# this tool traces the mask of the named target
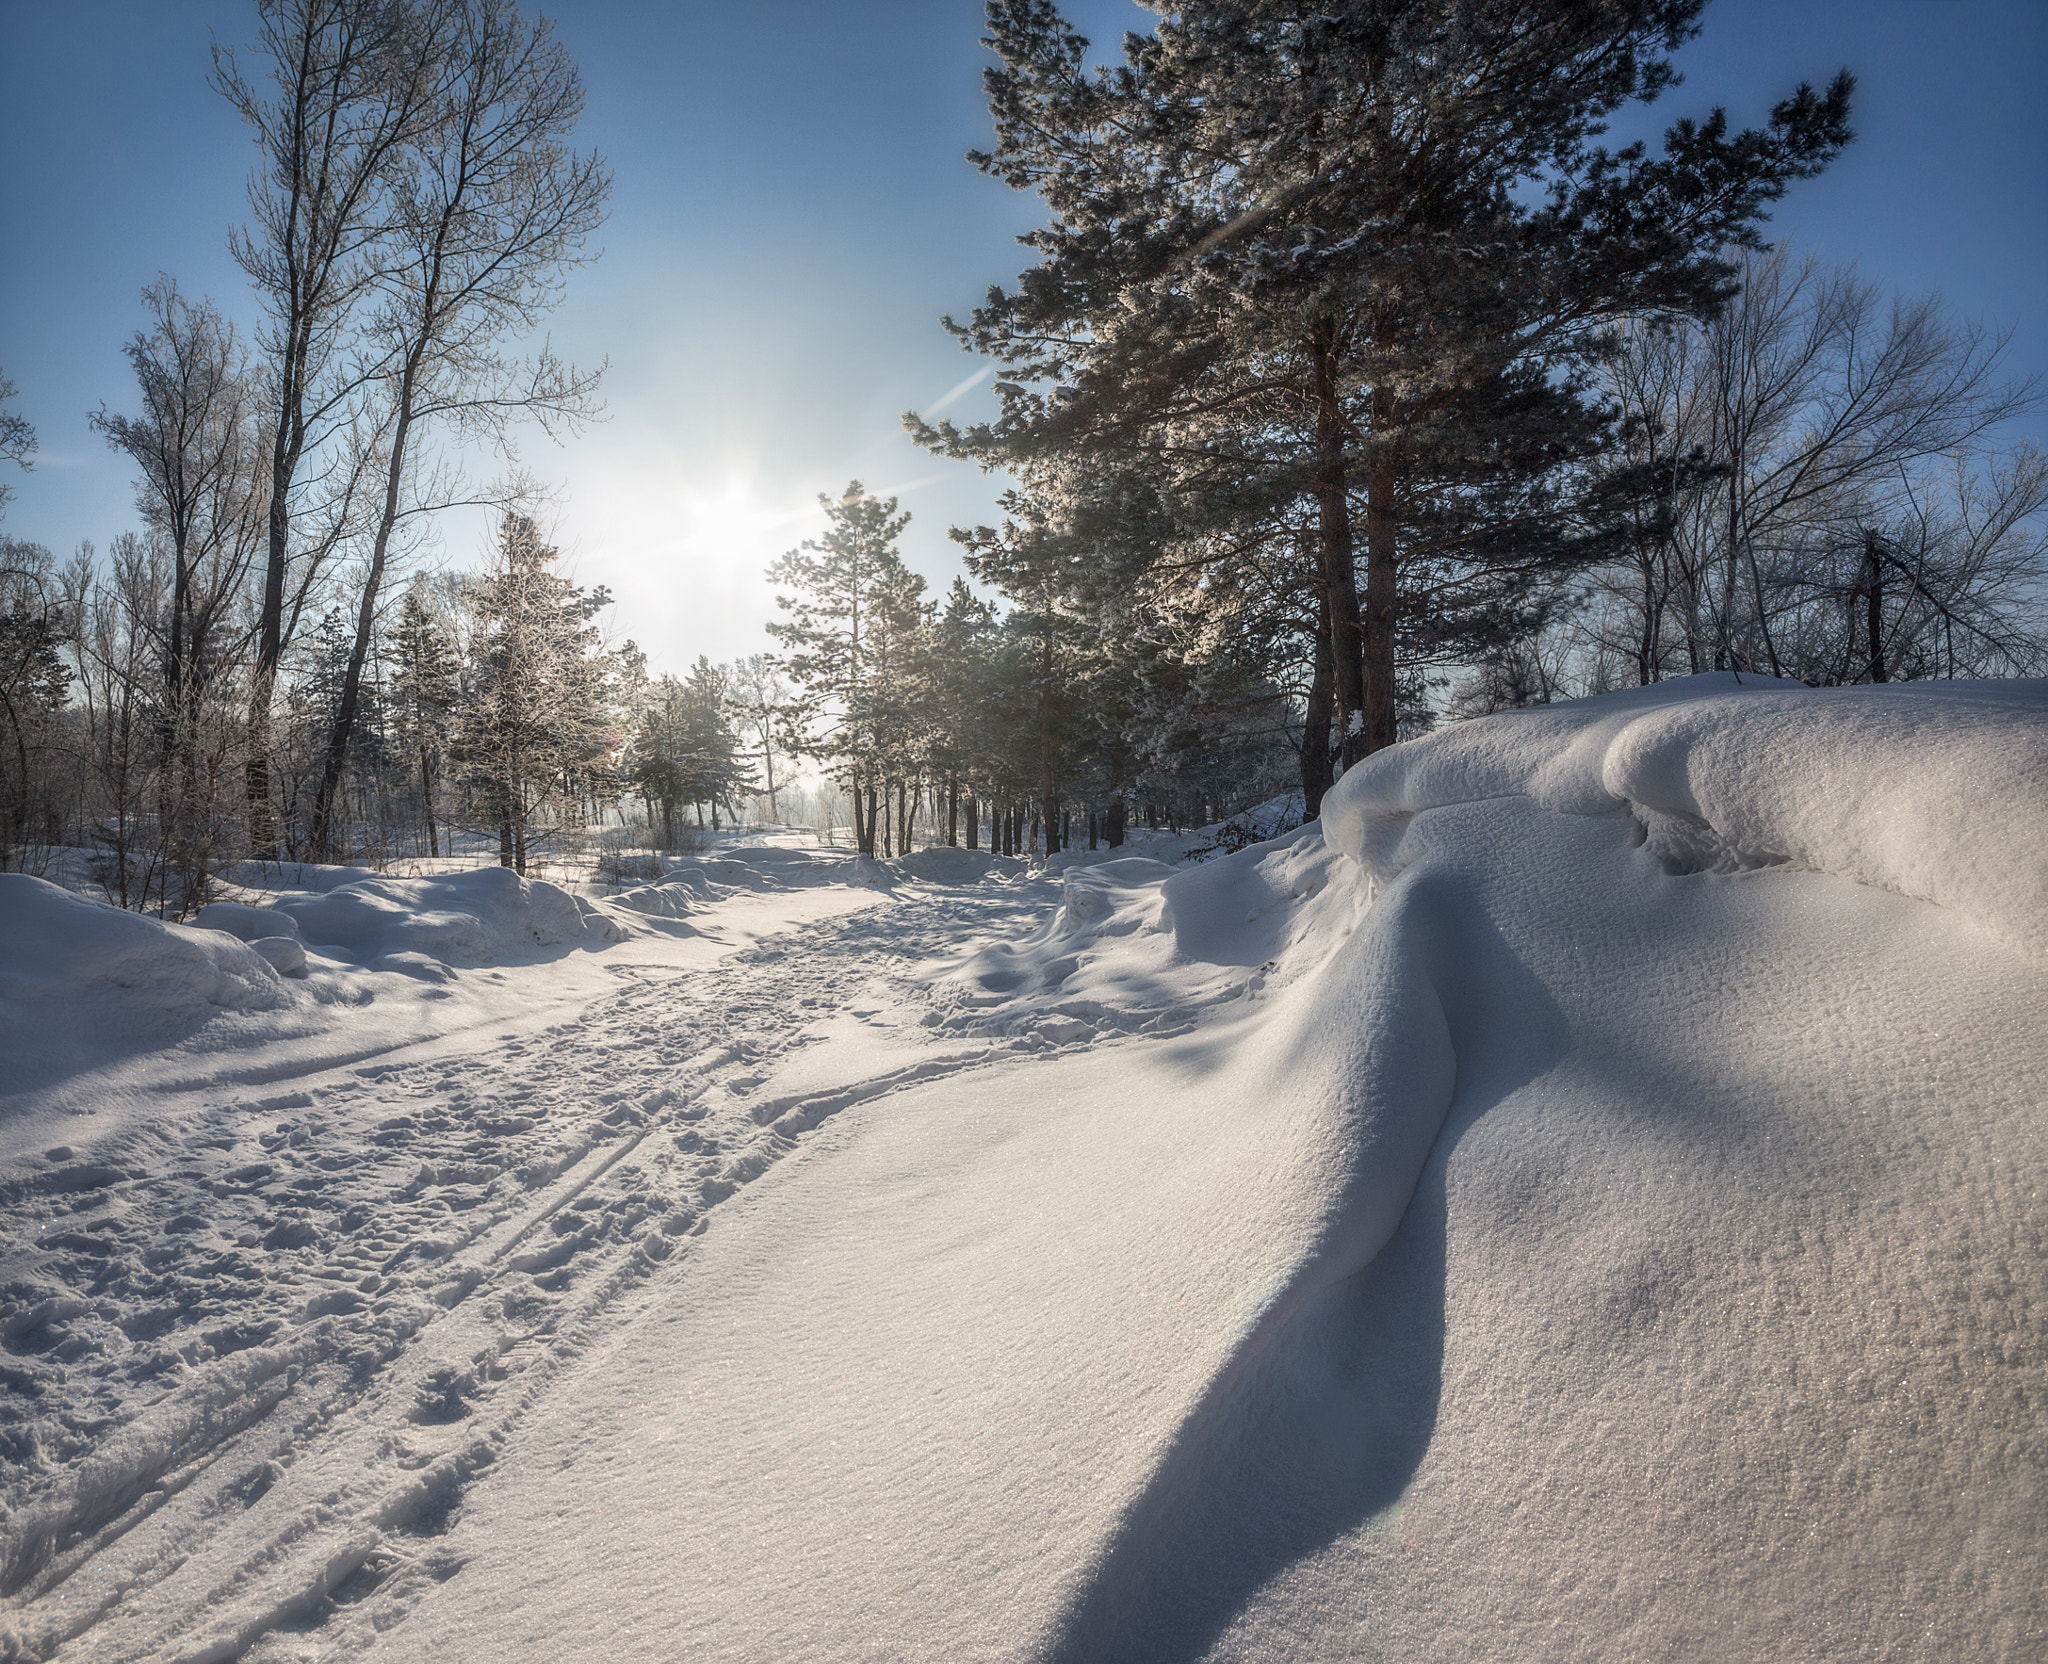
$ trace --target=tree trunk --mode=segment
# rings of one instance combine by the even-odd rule
[[[1045,615],[1041,635],[1041,658],[1039,682],[1039,711],[1041,735],[1041,778],[1040,785],[1045,833],[1045,852],[1048,857],[1058,851],[1058,830],[1057,745],[1054,724],[1053,670],[1054,666],[1052,617],[1049,610]],[[1035,828],[1039,811],[1034,809],[1034,844],[1036,840]]]
[[[1331,736],[1335,673],[1327,587],[1318,582],[1319,602],[1313,669],[1305,713],[1300,764],[1305,821],[1319,818],[1321,801],[1332,782]]]
[[[421,746],[419,754],[421,776],[423,817],[430,859],[439,857],[437,828],[434,816],[431,763],[431,753],[427,747]]]
[[[1396,629],[1398,536],[1397,499],[1398,473],[1392,462],[1381,461],[1367,471],[1367,577],[1363,624],[1362,677],[1364,692],[1363,723],[1363,755],[1393,745],[1398,739],[1396,697]],[[1375,431],[1392,426],[1394,398],[1390,390],[1375,388],[1372,403]],[[1347,744],[1345,766],[1355,761]]]
[[[1343,719],[1342,758],[1347,769],[1375,747],[1369,742],[1372,713],[1366,661],[1369,656],[1356,587],[1344,448],[1344,425],[1337,382],[1338,326],[1334,317],[1317,322],[1310,341],[1318,452],[1313,488],[1318,508],[1318,540],[1323,586],[1328,599],[1336,700]],[[1391,632],[1391,591],[1386,609],[1386,625]],[[1391,654],[1384,669],[1391,688]]]
[[[1882,624],[1883,572],[1881,546],[1875,533],[1866,533],[1866,556],[1868,572],[1866,583],[1866,622],[1868,646],[1867,663],[1869,678],[1872,683],[1888,682],[1888,673],[1883,647]]]
[[[327,740],[321,779],[313,807],[310,839],[316,860],[326,860],[331,841],[331,818],[334,799],[341,781],[359,707],[361,680],[370,644],[391,537],[397,519],[413,415],[417,373],[423,342],[410,353],[400,380],[386,472],[384,499],[358,606],[356,629],[339,700]]]

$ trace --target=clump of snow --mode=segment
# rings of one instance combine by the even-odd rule
[[[838,858],[815,858],[803,850],[767,845],[734,847],[718,853],[683,858],[671,868],[669,880],[692,870],[727,890],[774,891],[844,879],[846,862]]]
[[[677,874],[658,882],[637,886],[621,891],[609,898],[610,904],[637,913],[665,919],[683,919],[696,910],[708,892],[708,881],[700,871]]]
[[[288,861],[273,862],[241,861],[228,868],[223,875],[236,884],[259,891],[301,891],[321,894],[348,884],[381,879],[383,875],[371,868]]]
[[[223,931],[169,923],[96,902],[26,874],[0,874],[0,1053],[6,1057],[6,1091],[16,1091],[112,1055],[174,1044],[222,1012],[268,1012],[295,1005],[298,996],[265,955]]]
[[[300,978],[308,973],[308,959],[304,944],[297,939],[299,926],[293,914],[275,909],[224,901],[207,904],[194,916],[193,923],[198,928],[219,930],[248,943],[254,951],[282,975]]]
[[[904,876],[927,883],[959,884],[979,882],[1004,863],[1002,858],[985,850],[943,845],[932,845],[897,858],[895,865]]]
[[[929,971],[936,1006],[927,1023],[942,1035],[1038,1035],[1059,1043],[1133,1033],[1157,1036],[1186,1030],[1219,1006],[1257,992],[1270,982],[1310,975],[1354,922],[1361,899],[1348,883],[1331,888],[1331,875],[1343,861],[1312,828],[1190,868],[1149,856],[1107,852],[1058,872],[1059,902],[1040,929],[1016,939],[989,942],[958,958],[937,961]]]
[[[405,879],[370,877],[348,879],[312,896],[280,896],[274,907],[295,920],[304,942],[370,964],[398,954],[423,954],[436,960],[475,965],[496,963],[585,935],[587,917],[571,894],[544,880],[523,878],[510,868],[494,866],[432,878]]]
[[[195,914],[192,922],[196,927],[218,930],[249,942],[272,937],[298,935],[298,921],[289,913],[270,907],[260,907],[234,902],[223,901],[206,904]]]

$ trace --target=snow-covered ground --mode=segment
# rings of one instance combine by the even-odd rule
[[[0,1283],[0,1657],[80,1659],[1251,1659],[2034,1658],[2048,1643],[2048,684],[1802,690],[1716,678],[1470,723],[1375,758],[1340,782],[1319,825],[1193,868],[1107,850],[1046,872],[944,849],[877,866],[783,842],[727,849],[609,901],[484,873],[398,881],[316,869],[191,931],[111,914],[29,880],[0,878]]]

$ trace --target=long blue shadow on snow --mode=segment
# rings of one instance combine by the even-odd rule
[[[1184,1664],[1205,1654],[1253,1594],[1288,1567],[1395,1504],[1412,1478],[1434,1433],[1441,1391],[1446,1314],[1447,1166],[1460,1137],[1491,1107],[1556,1064],[1567,1046],[1566,1019],[1469,890],[1439,877],[1400,928],[1423,933],[1412,956],[1437,989],[1456,1059],[1456,1086],[1399,1225],[1368,1266],[1308,1295],[1221,1374],[1181,1429],[1161,1468],[1125,1517],[1102,1564],[1065,1615],[1044,1657],[1052,1664]]]

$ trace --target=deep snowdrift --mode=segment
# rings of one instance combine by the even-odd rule
[[[352,868],[287,865],[245,875],[293,884],[266,906],[222,901],[203,907],[189,926],[123,911],[26,875],[0,874],[0,1043],[6,1059],[0,1102],[147,1053],[229,1053],[351,1026],[365,1035],[380,1029],[386,1041],[435,1027],[419,1020],[417,983],[444,985],[464,970],[528,963],[580,945],[602,946],[626,938],[634,928],[616,911],[498,866],[426,879],[393,879]],[[383,999],[385,1009],[372,1022],[348,1014]]]
[[[1321,827],[1169,879],[1144,867],[1068,875],[1061,911],[1037,936],[934,967],[926,1026],[941,1039],[1042,1035],[1075,1048],[881,1096],[837,1116],[723,1213],[510,1448],[441,1544],[453,1572],[402,1622],[349,1632],[377,1656],[1174,1659],[2024,1658],[2048,1644],[2048,1419],[2044,1421],[2048,930],[2048,690],[2040,684],[1805,691],[1709,679],[1470,724],[1372,759],[1333,792]]]
[[[232,1014],[280,1012],[315,997],[286,981],[265,954],[219,930],[169,924],[97,903],[25,874],[0,874],[0,1054],[5,1056],[5,1092],[17,1092],[116,1057],[175,1044]],[[277,938],[290,934],[288,924],[266,934]]]

